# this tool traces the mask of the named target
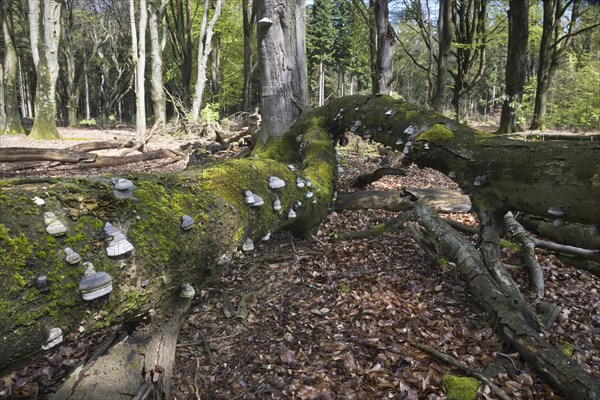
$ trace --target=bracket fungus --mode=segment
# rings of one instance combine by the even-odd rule
[[[230,263],[231,261],[230,257],[225,254],[222,254],[217,261],[217,265],[220,266],[226,265]]]
[[[243,244],[242,246],[242,250],[245,252],[249,252],[254,250],[254,246],[253,241],[249,238],[247,238]]]
[[[313,197],[313,193],[310,191],[309,190],[306,194],[307,199],[308,198],[312,198]]]
[[[113,290],[112,281],[112,277],[107,273],[103,271],[98,272],[94,272],[87,274],[80,280],[78,288],[82,295],[84,300],[88,301],[96,299],[109,293]]]
[[[112,181],[115,189],[119,191],[124,191],[135,188],[135,186],[132,181],[127,179],[121,178],[112,178]]]
[[[48,277],[45,275],[41,274],[35,276],[33,282],[34,286],[39,290],[42,291],[48,288],[49,288],[50,284]]]
[[[255,194],[252,196],[254,197],[254,201],[248,205],[252,206],[250,207],[258,207],[264,205],[264,200],[259,196]]]
[[[42,199],[36,196],[32,198],[32,199],[37,206],[41,207],[45,205],[46,204],[45,200]]]
[[[287,167],[293,172],[297,171],[296,170],[295,166],[291,164],[288,164]]]
[[[265,17],[258,21],[258,24],[259,26],[268,28],[269,27],[274,24],[273,23],[272,20],[266,17]]]
[[[290,209],[288,215],[288,219],[291,219],[296,218],[296,214],[294,210],[292,209]]]
[[[273,206],[274,211],[280,211],[282,208],[281,202],[279,198],[278,198],[274,201]]]
[[[298,177],[296,180],[296,186],[299,188],[304,188],[305,186],[305,182],[301,179],[303,178]]]
[[[67,230],[66,226],[59,220],[53,212],[44,212],[44,220],[46,227],[47,233],[53,236],[61,236],[66,234]]]
[[[55,346],[63,341],[63,333],[60,327],[46,327],[46,331],[47,335],[46,342],[41,346],[43,350],[47,350]]]
[[[481,176],[477,176],[475,177],[473,185],[477,187],[481,187],[487,184],[489,181],[488,177],[485,175]]]
[[[277,189],[281,188],[285,186],[285,181],[275,176],[271,176],[269,179],[269,184],[268,184],[270,189]]]
[[[269,240],[271,236],[271,232],[270,231],[266,231],[268,232],[260,239],[263,241],[267,241]]]
[[[244,190],[245,202],[247,204],[253,204],[255,201],[255,195],[249,190]]]
[[[180,294],[179,294],[181,298],[187,298],[192,299],[195,295],[195,291],[192,285],[188,283],[185,283],[180,286]]]
[[[385,116],[389,117],[392,116],[393,112],[393,111],[394,110],[390,109],[386,111]]]
[[[402,139],[400,138],[398,138],[395,144],[398,145],[402,145],[404,143]]]
[[[180,228],[185,231],[191,230],[195,222],[193,218],[187,215],[182,215],[181,220]]]
[[[69,264],[74,265],[80,262],[81,260],[81,256],[69,247],[64,248],[65,257],[65,261]]]
[[[110,257],[117,257],[128,256],[134,248],[134,247],[127,239],[125,235],[118,229],[112,225],[107,221],[104,228],[106,235],[112,238],[108,245],[106,249],[107,255]]]

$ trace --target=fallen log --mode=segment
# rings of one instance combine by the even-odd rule
[[[90,154],[86,152],[61,149],[37,148],[28,148],[6,147],[0,149],[0,162],[13,162],[36,161],[53,161],[65,163],[77,163],[81,161],[85,161],[89,162],[93,161],[98,156],[95,154]]]

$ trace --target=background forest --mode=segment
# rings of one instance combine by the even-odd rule
[[[136,116],[143,131],[146,122],[163,126],[166,119],[211,122],[239,111],[254,111],[258,105],[259,91],[256,40],[256,8],[251,0],[132,0],[128,2],[104,0],[52,0],[36,19],[30,7],[44,8],[37,0],[4,0],[2,4],[3,38],[0,50],[3,61],[3,108],[7,115],[0,118],[6,132],[21,132],[19,123],[11,125],[11,113],[30,120],[34,118],[36,88],[41,93],[43,73],[39,65],[56,63],[46,75],[55,81],[56,112],[58,125],[135,123]],[[389,18],[393,45],[391,77],[387,91],[408,101],[430,106],[435,100],[440,61],[446,59],[447,77],[443,82],[449,94],[434,109],[461,120],[475,120],[497,126],[503,102],[508,101],[506,79],[512,75],[512,69],[506,67],[509,42],[509,1],[475,0],[436,1],[430,0],[404,0],[389,2]],[[591,2],[547,0],[529,2],[525,53],[520,62],[523,66],[523,88],[511,102],[516,126],[522,129],[530,126],[535,112],[536,92],[545,87],[547,91],[547,113],[532,128],[599,129],[600,120],[600,32],[593,28],[598,24],[600,12]],[[307,48],[311,103],[315,106],[337,96],[378,92],[373,86],[375,49],[378,45],[373,12],[375,2],[365,3],[358,0],[317,0],[307,4]],[[445,4],[450,4],[450,44],[446,57],[440,57],[440,16]],[[136,113],[136,93],[140,93],[145,107]],[[546,76],[541,84],[539,75],[545,71]]]

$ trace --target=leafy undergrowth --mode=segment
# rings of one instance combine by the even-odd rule
[[[447,260],[432,260],[419,247],[407,232],[400,231],[363,239],[340,239],[342,233],[372,228],[383,218],[395,217],[393,213],[366,210],[331,213],[315,234],[305,239],[294,238],[285,233],[276,234],[253,255],[233,261],[227,274],[198,292],[193,309],[181,331],[173,379],[173,399],[428,399],[445,398],[441,377],[448,373],[459,375],[463,373],[413,347],[412,343],[424,343],[450,355],[481,371],[500,370],[493,381],[515,399],[558,399],[562,398],[510,349],[506,348],[488,318],[468,292],[465,281]],[[552,255],[538,252],[546,280],[546,300],[560,305],[562,309],[550,333],[550,341],[571,352],[574,359],[600,379],[600,279],[563,264]],[[89,356],[102,340],[98,334],[87,343],[68,343],[47,354],[45,359],[3,378],[0,389],[0,398],[45,398],[81,359]],[[455,185],[437,172],[410,167],[407,177],[385,177],[369,187],[389,190],[405,187],[443,187],[456,189]],[[379,160],[372,148],[357,143],[342,150],[342,184],[357,174],[376,167]],[[477,224],[473,214],[448,214],[444,216],[471,225]],[[527,294],[527,273],[516,271],[512,274]],[[520,264],[519,257],[504,248],[503,253],[510,264]],[[486,387],[479,387],[480,399],[495,398]]]

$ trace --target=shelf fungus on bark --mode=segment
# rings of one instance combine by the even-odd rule
[[[306,196],[306,198],[311,198],[313,197],[313,193],[311,191],[307,191]]]
[[[47,212],[43,214],[47,233],[53,236],[61,236],[66,234],[67,230],[66,226],[59,220],[53,212]]]
[[[187,215],[182,215],[181,220],[180,228],[185,231],[191,230],[195,222],[195,220],[191,217]]]
[[[268,232],[260,239],[263,241],[267,241],[269,240],[271,236],[271,232],[270,231],[266,231]]]
[[[81,260],[81,256],[76,252],[67,246],[64,250],[65,256],[65,261],[69,264],[73,265],[78,264]]]
[[[296,218],[296,214],[294,210],[292,209],[290,209],[288,213],[288,219],[292,219]]]
[[[400,138],[398,138],[395,144],[398,145],[398,146],[403,144],[404,143],[402,139]]]
[[[393,111],[394,110],[390,109],[386,111],[385,114],[386,117],[391,117],[393,115]]]
[[[37,196],[36,196],[32,198],[32,199],[35,204],[40,207],[44,206],[46,204],[45,200],[42,199]]]
[[[38,290],[43,291],[49,288],[50,284],[48,277],[45,275],[41,274],[35,276],[33,282],[34,285]]]
[[[265,17],[258,21],[258,25],[262,27],[268,28],[273,24],[272,20],[266,17]]]
[[[279,198],[276,198],[275,202],[274,200],[273,209],[276,211],[280,211],[282,208],[281,202]]]
[[[46,331],[47,335],[46,342],[41,346],[43,350],[48,350],[53,347],[57,345],[63,341],[63,333],[60,327],[46,327]]]
[[[264,200],[259,196],[255,194],[254,195],[254,201],[248,205],[252,206],[250,207],[258,207],[264,205]]]
[[[254,203],[255,201],[255,195],[249,190],[244,190],[245,202],[246,204],[250,205]]]
[[[247,238],[243,244],[242,246],[242,250],[245,252],[249,252],[254,250],[254,245],[253,241],[249,238]]]
[[[101,271],[99,272],[92,272],[86,275],[80,280],[78,288],[83,297],[84,300],[89,301],[103,296],[113,291],[112,278],[107,272]]]
[[[285,181],[275,176],[271,176],[269,179],[269,185],[268,183],[269,188],[274,190],[276,189],[283,188],[285,185]]]
[[[192,285],[188,283],[185,283],[180,286],[180,294],[179,294],[181,298],[193,298],[195,295],[195,290]]]
[[[481,187],[487,184],[489,181],[488,177],[485,175],[481,176],[477,176],[475,177],[473,185],[477,187]]]
[[[305,183],[302,178],[299,178],[299,176],[296,180],[296,186],[299,188],[303,188],[305,187]]]
[[[291,164],[288,164],[287,167],[293,172],[297,171],[296,170],[295,166]]]
[[[217,261],[217,265],[219,266],[223,266],[229,264],[231,261],[230,257],[225,254],[222,254]]]
[[[104,228],[106,235],[112,238],[107,247],[106,250],[108,256],[113,258],[118,257],[126,257],[133,251],[134,247],[127,239],[125,235],[118,229],[112,225],[107,221]]]
[[[115,189],[119,191],[124,191],[135,188],[135,186],[132,181],[127,179],[121,178],[112,178],[112,181]]]
[[[342,166],[338,166],[337,168],[337,172],[339,173],[343,173],[344,171],[343,167]]]

